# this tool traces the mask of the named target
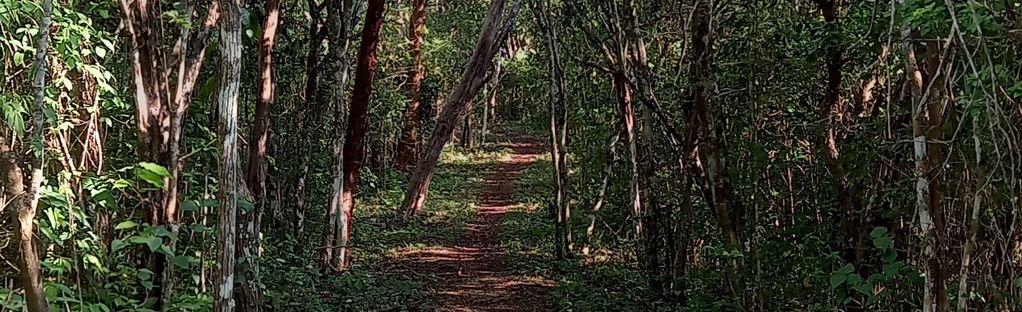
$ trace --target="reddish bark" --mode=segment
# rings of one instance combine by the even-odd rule
[[[422,64],[421,55],[427,0],[412,0],[413,9],[408,37],[411,42],[411,52],[414,62],[414,69],[408,80],[407,86],[412,98],[403,114],[402,136],[398,146],[395,164],[397,169],[405,171],[410,170],[417,160],[417,148],[419,144],[419,121],[422,81],[424,77],[424,69]]]
[[[357,191],[357,185],[359,174],[365,154],[366,133],[368,128],[368,110],[377,63],[377,53],[383,21],[383,15],[385,8],[385,0],[370,0],[368,4],[360,46],[358,54],[354,85],[349,112],[348,124],[343,151],[344,164],[343,169],[343,191],[341,196],[343,217],[347,226],[342,230],[346,233],[350,232],[350,227],[355,204],[354,197]],[[343,257],[340,265],[340,269],[346,269],[350,261],[350,254],[347,241],[336,242]],[[347,238],[351,235],[342,235]]]

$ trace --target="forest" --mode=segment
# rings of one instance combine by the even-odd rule
[[[833,311],[1022,311],[1022,0],[0,0],[0,311]]]

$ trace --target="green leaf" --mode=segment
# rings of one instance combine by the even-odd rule
[[[162,166],[153,163],[141,162],[135,168],[134,172],[139,178],[158,188],[164,188],[164,178],[169,177],[170,173]]]
[[[843,275],[847,275],[855,271],[854,266],[851,264],[846,264],[846,265],[839,269],[836,274]]]
[[[124,248],[125,247],[129,245],[122,240],[118,239],[112,241],[111,246],[111,253],[114,253]]]
[[[882,237],[874,238],[873,243],[875,247],[881,250],[885,250],[889,249],[892,245],[894,241],[889,237],[886,236]]]
[[[139,225],[136,222],[129,220],[121,222],[115,226],[115,230],[122,230],[134,228]]]
[[[181,268],[188,268],[189,264],[190,264],[190,260],[188,256],[180,255],[181,256],[176,256],[172,258],[171,257],[171,262],[175,265]]]
[[[144,162],[140,162],[138,165],[145,169],[158,175],[162,177],[170,177],[171,175],[169,171],[164,167],[160,165],[154,163]]]
[[[835,289],[847,280],[847,275],[841,274],[834,274],[830,279],[830,285],[831,289]]]
[[[153,276],[153,272],[147,269],[143,268],[144,269],[139,269],[136,274],[138,278],[144,281],[150,280]]]
[[[870,232],[870,237],[875,239],[876,238],[881,237],[888,233],[888,229],[884,227],[876,227]]]
[[[105,58],[107,52],[105,48],[97,46],[97,47],[94,48],[94,50],[96,54],[99,58]]]

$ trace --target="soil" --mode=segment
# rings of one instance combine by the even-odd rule
[[[437,306],[437,311],[461,312],[482,311],[550,311],[550,293],[554,282],[544,278],[517,274],[509,269],[509,254],[500,244],[501,224],[509,209],[517,204],[512,197],[514,182],[523,170],[535,163],[545,150],[538,139],[521,135],[505,134],[498,136],[506,142],[497,144],[497,148],[510,148],[512,152],[498,163],[486,167],[487,173],[483,187],[478,196],[475,218],[466,225],[464,235],[452,246],[433,247],[404,252],[396,259],[411,275],[420,279],[427,291],[427,295]]]

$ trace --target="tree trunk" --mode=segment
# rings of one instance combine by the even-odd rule
[[[342,214],[343,208],[341,200],[343,191],[343,152],[344,136],[347,126],[347,102],[344,96],[344,91],[348,85],[350,64],[348,51],[351,43],[351,29],[354,25],[351,0],[344,0],[332,2],[339,7],[332,8],[328,17],[330,26],[332,47],[328,56],[328,61],[337,66],[333,79],[336,83],[332,97],[334,103],[333,142],[332,191],[326,211],[327,224],[324,234],[324,245],[319,254],[321,267],[331,269],[336,272],[341,270],[340,264],[345,256],[343,253],[335,250],[338,241],[348,241],[349,232],[344,230],[350,227],[345,223],[351,220],[344,219]]]
[[[916,207],[922,239],[922,251],[924,283],[923,312],[943,312],[949,309],[945,280],[945,270],[942,264],[941,237],[943,233],[942,206],[942,195],[939,190],[943,164],[942,139],[941,121],[944,101],[945,75],[941,74],[943,58],[935,42],[928,43],[926,52],[931,56],[923,63],[927,66],[925,74],[919,67],[912,41],[912,29],[906,24],[901,31],[904,40],[905,70],[912,100],[912,117],[913,153],[915,162],[914,175],[916,179]]]
[[[858,197],[853,194],[840,152],[838,141],[840,126],[845,114],[841,93],[843,58],[842,48],[836,45],[827,46],[826,66],[827,72],[827,80],[824,99],[817,109],[817,113],[820,118],[826,121],[826,127],[821,137],[824,150],[825,163],[832,177],[841,213],[841,227],[844,238],[844,260],[856,266],[862,259],[864,250],[858,247],[862,239],[858,237],[860,203]],[[837,16],[838,4],[833,0],[816,0],[826,22],[833,31],[837,31]]]
[[[711,204],[715,211],[718,225],[724,237],[724,242],[733,248],[739,248],[740,244],[736,228],[735,210],[737,203],[730,183],[729,172],[722,156],[723,148],[721,135],[722,127],[718,125],[720,110],[712,107],[709,102],[714,90],[714,83],[712,75],[712,45],[713,36],[711,27],[712,10],[706,9],[705,5],[701,5],[693,16],[698,20],[692,22],[693,27],[692,50],[695,59],[692,64],[691,72],[694,89],[692,102],[694,118],[691,126],[697,128],[699,133],[698,138],[703,143],[700,154],[706,176],[708,178]]]
[[[461,148],[465,151],[471,150],[474,146],[474,141],[472,127],[473,129],[473,113],[471,109],[465,115],[462,128],[461,141]],[[469,103],[469,107],[472,107],[473,105]]]
[[[494,111],[496,109],[498,101],[498,92],[502,75],[502,64],[501,57],[498,55],[495,63],[493,76],[487,89],[487,98],[484,104],[480,136],[480,146],[484,146],[486,142],[486,138],[490,121],[493,119]]]
[[[441,114],[430,138],[426,153],[418,161],[405,193],[401,208],[409,216],[417,216],[422,210],[426,200],[430,182],[442,150],[452,136],[457,122],[469,110],[471,101],[485,82],[487,72],[491,67],[493,59],[499,48],[501,40],[514,25],[514,20],[521,1],[517,2],[499,36],[498,32],[503,11],[505,0],[492,0],[489,5],[480,36],[472,56],[469,61],[459,83],[447,98],[442,108]]]
[[[255,110],[255,117],[249,143],[249,158],[246,179],[246,184],[253,199],[253,206],[251,210],[242,209],[238,211],[238,223],[237,262],[242,263],[244,282],[238,284],[235,294],[239,309],[245,311],[262,311],[262,291],[259,287],[259,266],[258,259],[260,252],[261,218],[265,207],[264,192],[267,169],[266,159],[269,134],[269,120],[272,102],[274,97],[274,84],[272,70],[272,55],[280,14],[280,0],[266,0],[265,7],[262,38],[259,47],[259,70],[258,97]]]
[[[138,151],[140,160],[165,166],[172,174],[163,180],[165,188],[147,193],[149,200],[142,205],[147,221],[154,226],[166,226],[175,234],[179,226],[177,221],[178,209],[178,180],[182,165],[180,158],[180,143],[183,139],[183,123],[208,45],[211,29],[219,18],[218,2],[210,4],[202,28],[193,37],[189,28],[183,26],[174,55],[178,61],[176,89],[171,100],[169,83],[170,71],[164,64],[164,55],[160,43],[165,41],[158,5],[147,0],[131,1],[121,0],[119,3],[124,17],[132,54],[132,73],[134,82],[139,142]],[[170,295],[172,277],[165,255],[158,253],[148,253],[147,268],[154,273],[153,286],[150,295],[157,300],[152,307],[159,311]],[[185,2],[187,20],[191,21],[193,10],[198,4]]]
[[[220,206],[218,228],[218,258],[219,268],[215,290],[214,310],[220,312],[229,312],[234,310],[235,304],[233,297],[237,220],[238,202],[248,200],[244,195],[243,182],[241,174],[237,139],[238,105],[241,63],[241,24],[240,3],[235,0],[219,0],[223,15],[221,21],[220,40],[220,88],[217,101],[219,107],[220,119],[218,133],[222,141],[221,147],[219,180],[221,183],[219,201]]]
[[[411,53],[414,61],[412,73],[409,78],[407,86],[411,96],[411,100],[404,111],[403,118],[402,132],[397,151],[395,165],[398,170],[406,171],[410,170],[417,160],[419,140],[419,121],[422,83],[424,76],[424,68],[422,64],[422,46],[427,0],[412,0],[412,9],[411,24],[409,25],[408,38],[411,42]]]
[[[22,170],[15,165],[9,169],[6,184],[7,192],[12,200],[12,207],[17,208],[19,212],[17,220],[21,256],[18,260],[18,267],[21,272],[21,285],[25,293],[25,301],[29,312],[41,312],[49,310],[43,290],[40,262],[34,239],[34,221],[37,213],[43,179],[43,171],[45,152],[35,148],[45,148],[45,133],[47,132],[44,114],[46,109],[45,98],[46,94],[45,90],[48,67],[47,57],[49,36],[53,4],[51,0],[44,0],[42,16],[39,28],[40,35],[37,53],[37,64],[35,70],[34,86],[36,91],[34,103],[36,108],[33,114],[33,133],[31,149],[31,176],[29,192],[25,194]],[[26,206],[26,196],[31,196],[27,201]]]
[[[295,230],[298,237],[302,236],[304,232],[304,226],[306,203],[306,182],[309,170],[309,163],[315,151],[313,142],[317,140],[318,122],[320,86],[319,79],[323,64],[321,54],[321,50],[328,33],[324,29],[321,19],[321,8],[316,0],[307,0],[310,19],[308,27],[308,52],[306,56],[306,78],[304,92],[304,106],[300,111],[297,118],[302,123],[299,127],[301,134],[297,142],[294,142],[294,149],[299,152],[297,167],[292,170],[292,178],[296,186],[294,194],[295,200],[295,206],[293,210],[296,219]]]
[[[543,1],[538,1],[534,11],[540,16],[536,18],[544,32],[544,37],[549,58],[547,68],[549,72],[550,92],[549,107],[548,105],[551,156],[555,181],[554,197],[555,211],[555,254],[557,258],[561,259],[570,254],[573,249],[571,235],[569,203],[570,199],[567,195],[566,131],[567,127],[566,90],[564,84],[565,78],[560,58],[559,41],[556,28],[552,21]]]
[[[343,152],[343,185],[341,193],[342,234],[336,244],[340,258],[339,269],[347,270],[351,258],[349,245],[350,234],[359,174],[365,154],[366,133],[368,129],[368,110],[377,63],[377,52],[379,45],[386,0],[369,0],[357,60],[354,85],[348,119]]]

